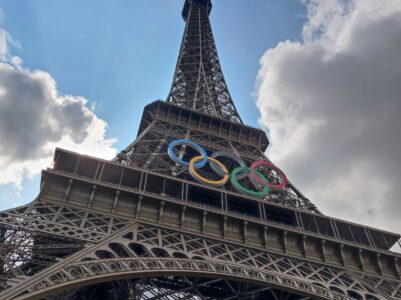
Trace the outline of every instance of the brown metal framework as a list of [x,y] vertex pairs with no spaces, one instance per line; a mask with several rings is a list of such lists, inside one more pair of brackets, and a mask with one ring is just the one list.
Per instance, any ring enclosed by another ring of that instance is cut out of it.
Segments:
[[[43,171],[40,193],[30,204],[0,212],[0,299],[225,299],[285,299],[290,300],[313,299],[401,299],[401,255],[389,250],[399,239],[400,235],[324,216],[291,182],[283,189],[259,198],[241,195],[228,184],[223,187],[208,187],[194,181],[187,171],[172,162],[167,156],[167,146],[173,139],[190,139],[205,148],[208,153],[221,150],[232,152],[243,158],[248,165],[255,160],[268,160],[264,153],[269,143],[265,132],[243,124],[235,108],[222,74],[208,16],[211,10],[211,0],[185,0],[183,15],[186,26],[172,87],[167,102],[155,101],[145,107],[137,138],[111,162],[56,148],[52,167]],[[201,175],[213,179],[216,175],[206,168]],[[223,159],[225,166],[235,167],[235,163]],[[191,156],[190,150],[183,147],[180,153]],[[273,182],[278,179],[272,173],[268,179]],[[254,188],[250,181],[242,183]]]

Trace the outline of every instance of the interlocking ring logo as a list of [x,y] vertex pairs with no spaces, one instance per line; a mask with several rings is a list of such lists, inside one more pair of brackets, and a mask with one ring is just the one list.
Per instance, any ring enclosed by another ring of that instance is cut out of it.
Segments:
[[[222,186],[226,184],[229,179],[236,190],[242,193],[253,196],[262,197],[268,194],[272,190],[280,189],[286,186],[287,182],[287,178],[283,171],[273,164],[273,163],[261,160],[253,162],[249,168],[244,161],[244,160],[230,152],[220,151],[214,152],[210,157],[207,153],[201,146],[190,140],[175,140],[169,144],[168,151],[169,157],[177,164],[188,169],[192,177],[198,182],[212,186]],[[175,146],[183,146],[191,148],[200,154],[195,156],[188,161],[184,161],[182,158],[178,157],[174,150]],[[256,169],[262,166],[267,169],[274,170],[280,179],[280,184],[275,184],[269,183],[268,178]],[[197,170],[203,168],[208,162],[210,167],[210,168],[222,178],[217,180],[212,180],[200,175]],[[239,166],[233,169],[230,173],[225,165],[216,158],[223,157],[228,158],[236,162]],[[261,191],[255,191],[243,186],[239,181],[247,177],[256,186],[264,187]]]

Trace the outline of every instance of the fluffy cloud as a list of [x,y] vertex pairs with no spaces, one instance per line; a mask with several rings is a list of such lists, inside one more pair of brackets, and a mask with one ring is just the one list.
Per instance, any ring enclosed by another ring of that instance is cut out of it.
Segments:
[[283,41],[262,56],[257,87],[257,105],[261,112],[260,123],[268,128],[272,144],[269,157],[283,168],[295,184],[326,214],[400,233],[401,191],[401,6],[399,0],[356,0],[352,1],[334,0],[314,0],[305,2],[308,13],[301,41]]
[[105,158],[112,158],[117,152],[112,146],[116,140],[105,138],[107,123],[97,117],[93,109],[88,107],[88,100],[80,96],[62,95],[58,93],[56,83],[50,74],[40,70],[32,71],[22,67],[22,60],[17,57],[11,57],[9,50],[10,43],[15,44],[10,36],[4,29],[0,29],[0,185],[9,184],[20,185],[24,176],[32,176],[50,164],[55,146]]

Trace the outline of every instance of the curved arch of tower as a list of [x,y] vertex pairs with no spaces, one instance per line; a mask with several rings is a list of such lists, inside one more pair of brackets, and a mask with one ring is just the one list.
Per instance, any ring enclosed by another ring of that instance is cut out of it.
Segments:
[[[391,247],[399,241],[401,235],[332,218],[321,213],[291,182],[283,183],[283,178],[272,172],[258,175],[271,184],[281,183],[285,187],[258,194],[244,193],[230,180],[223,186],[200,183],[185,165],[176,163],[170,158],[168,147],[175,140],[190,140],[204,149],[206,154],[223,153],[218,159],[230,170],[238,169],[238,161],[232,160],[233,154],[249,166],[256,161],[271,163],[264,153],[270,142],[262,130],[245,125],[236,109],[222,72],[209,18],[212,8],[211,0],[185,0],[183,14],[185,28],[171,89],[166,101],[156,101],[145,106],[137,138],[112,161],[103,160],[56,148],[52,167],[43,171],[39,196],[32,202],[23,206],[0,212],[0,299],[50,299],[54,300],[103,299],[285,299],[290,300],[313,299],[401,299],[401,255],[390,251]],[[177,159],[189,159],[197,154],[187,145],[183,144],[175,150]],[[197,171],[207,183],[219,179],[212,167]],[[260,183],[241,178],[244,190],[260,188]]]

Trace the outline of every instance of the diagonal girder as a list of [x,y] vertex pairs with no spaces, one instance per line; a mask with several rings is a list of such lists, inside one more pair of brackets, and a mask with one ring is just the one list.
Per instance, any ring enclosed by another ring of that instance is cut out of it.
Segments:
[[[152,272],[157,271],[151,278],[157,278],[171,275],[192,278],[212,278],[216,276],[222,276],[228,280],[251,282],[265,289],[267,284],[272,293],[281,293],[273,289],[278,288],[302,294],[312,294],[319,298],[336,299],[349,299],[336,293],[351,291],[355,293],[370,295],[376,293],[387,299],[395,298],[401,295],[399,282],[388,280],[377,280],[373,285],[369,275],[364,274],[361,282],[360,276],[347,271],[297,259],[244,248],[234,245],[181,233],[140,224],[136,223],[121,230],[92,246],[84,249],[39,273],[22,281],[13,288],[6,291],[6,295],[10,295],[14,292],[23,293],[24,290],[41,295],[53,290],[62,291],[77,283],[85,287],[92,282],[107,281],[124,278],[141,278],[148,277]],[[200,287],[207,285],[194,282],[190,279],[190,284],[183,288],[155,291],[156,287],[160,288],[161,281],[154,280],[158,282],[151,291],[154,297],[159,297],[163,300],[164,295],[187,293],[204,297]],[[226,290],[234,294],[225,298],[234,297],[236,292],[244,293],[243,287],[239,292],[231,284],[226,284]],[[174,257],[177,250],[184,255],[179,258]],[[163,239],[163,246],[158,242]],[[22,299],[27,298],[21,294]]]

